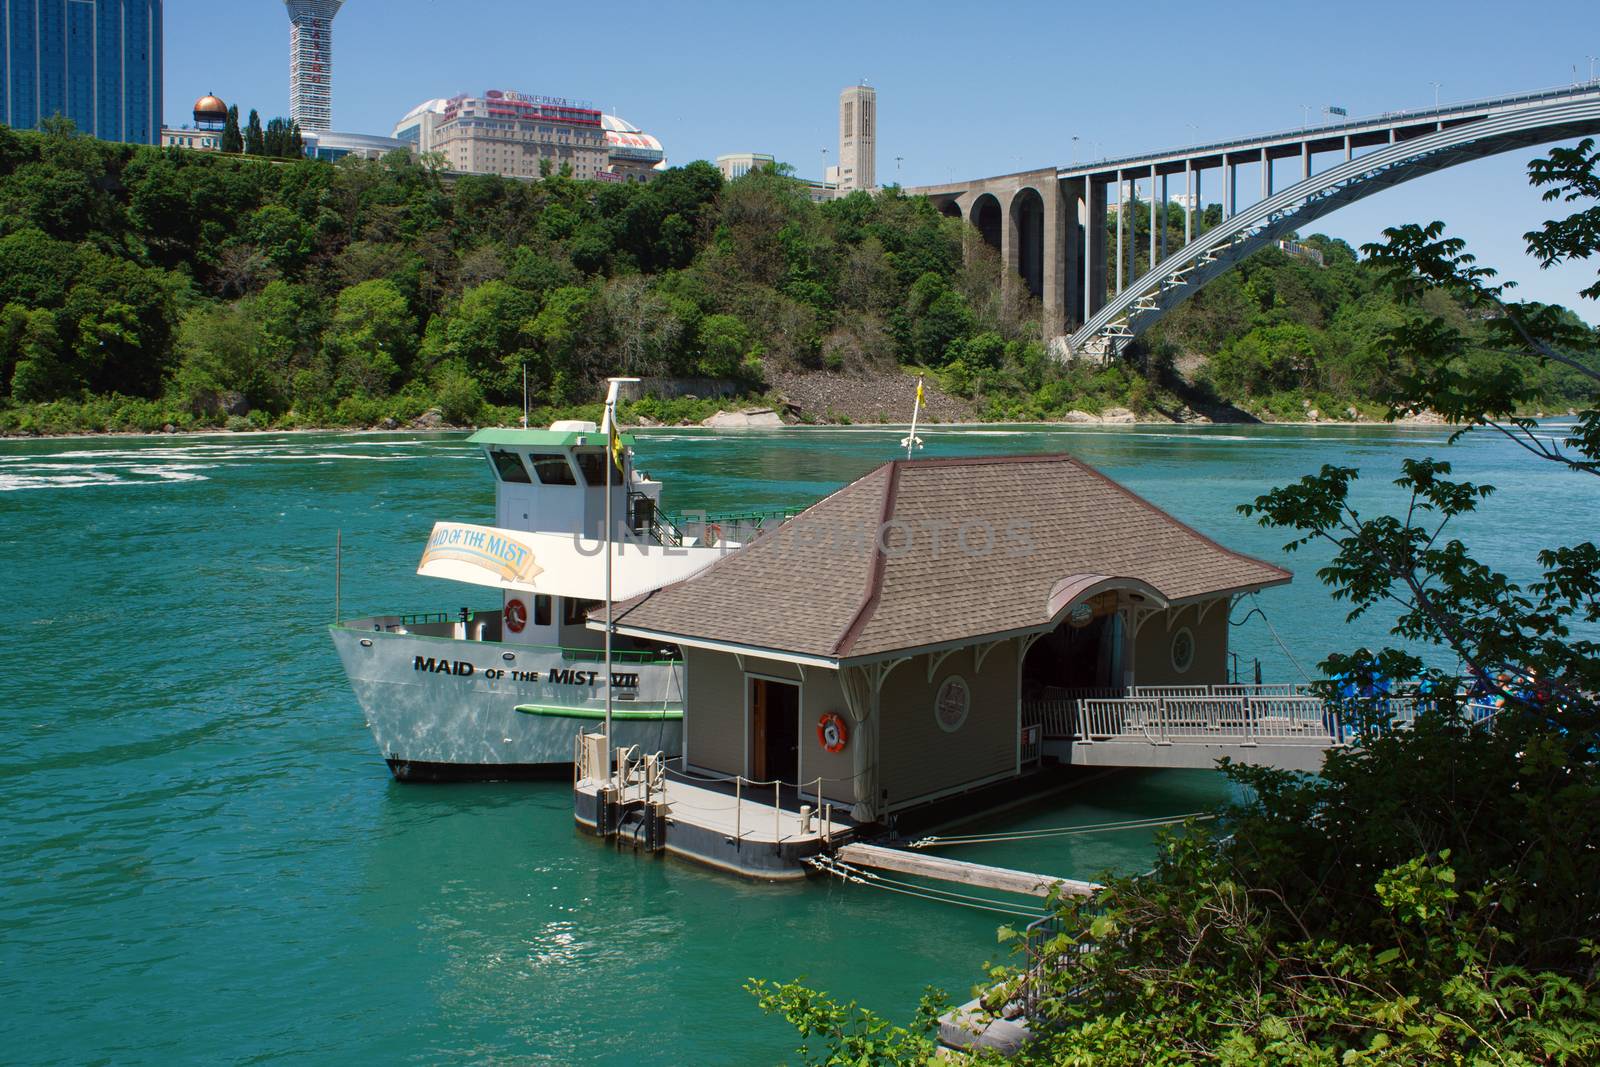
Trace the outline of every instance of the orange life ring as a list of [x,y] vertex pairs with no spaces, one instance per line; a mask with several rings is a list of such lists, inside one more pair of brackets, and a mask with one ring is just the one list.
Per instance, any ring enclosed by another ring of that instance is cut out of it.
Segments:
[[837,713],[830,712],[823,714],[819,720],[817,729],[819,744],[830,753],[838,753],[844,750],[848,742],[848,728],[843,718]]
[[527,606],[520,598],[512,598],[506,602],[504,615],[507,628],[514,633],[522,633],[527,621]]

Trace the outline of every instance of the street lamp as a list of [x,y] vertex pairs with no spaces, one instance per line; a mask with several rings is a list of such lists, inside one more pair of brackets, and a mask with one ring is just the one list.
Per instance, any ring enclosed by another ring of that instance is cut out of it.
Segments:
[[1439,105],[1439,96],[1441,83],[1437,81],[1430,82],[1434,90],[1434,107],[1437,109]]

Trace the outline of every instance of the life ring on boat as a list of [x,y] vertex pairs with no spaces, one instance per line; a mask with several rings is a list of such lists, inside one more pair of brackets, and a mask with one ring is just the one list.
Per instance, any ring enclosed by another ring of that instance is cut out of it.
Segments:
[[527,621],[527,606],[520,598],[513,598],[506,601],[504,616],[507,628],[514,633],[522,633]]
[[819,743],[828,753],[838,753],[844,750],[848,742],[848,728],[843,718],[838,713],[828,712],[819,719],[817,730]]
[[708,547],[715,547],[720,543],[722,531],[719,524],[713,523],[706,526],[702,539],[703,543]]

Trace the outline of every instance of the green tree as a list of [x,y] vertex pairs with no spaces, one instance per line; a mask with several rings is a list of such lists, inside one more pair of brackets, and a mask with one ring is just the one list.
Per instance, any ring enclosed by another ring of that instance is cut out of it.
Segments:
[[[453,311],[431,323],[423,346],[422,363],[429,368],[451,360],[474,378],[485,395],[508,401],[520,396],[522,365],[535,359],[529,349],[528,323],[538,311],[537,298],[498,279],[466,291]],[[546,368],[534,365],[529,376],[536,383],[548,379]]]
[[220,140],[220,149],[223,153],[236,154],[244,153],[245,145],[241,132],[237,105],[229,105],[223,131]]
[[403,366],[408,364],[417,326],[404,296],[392,282],[380,279],[361,283],[340,292],[324,341],[335,370],[337,384],[342,395],[381,396],[388,392]]
[[570,403],[579,397],[579,383],[583,380],[586,343],[586,326],[591,316],[594,295],[589,289],[576,287],[565,287],[551,292],[536,317],[526,325],[525,334],[542,360],[546,376],[534,376],[547,389],[550,402]]
[[735,316],[717,314],[705,317],[700,324],[698,340],[701,352],[696,369],[700,374],[712,377],[734,377],[749,352],[751,343],[750,333],[744,322]]
[[245,230],[249,238],[272,265],[285,274],[295,275],[312,252],[315,243],[314,234],[301,215],[280,204],[269,203],[256,210],[249,219]]
[[266,155],[266,141],[261,121],[257,111],[253,109],[249,113],[248,123],[244,132],[244,151],[247,155]]
[[10,394],[18,401],[44,401],[56,399],[78,391],[86,384],[74,374],[64,355],[55,313],[44,308],[26,312],[26,321],[21,323],[14,320],[8,324],[8,332],[15,335],[13,366],[10,383]]

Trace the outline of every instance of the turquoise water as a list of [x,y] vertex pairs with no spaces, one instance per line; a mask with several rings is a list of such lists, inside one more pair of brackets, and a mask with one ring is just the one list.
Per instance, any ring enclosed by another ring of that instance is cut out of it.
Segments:
[[[493,491],[481,462],[456,436],[243,435],[0,443],[0,563],[12,586],[0,693],[0,1043],[7,1059],[46,1063],[276,1060],[510,1060],[537,1063],[772,1063],[795,1044],[785,1023],[762,1017],[740,985],[747,976],[799,977],[903,1017],[928,982],[963,994],[996,949],[996,915],[845,885],[752,886],[672,861],[616,853],[573,831],[567,788],[556,784],[424,787],[394,784],[373,748],[328,642],[335,530],[344,534],[343,613],[452,609],[479,597],[411,573],[433,520],[491,521]],[[1072,451],[1224,542],[1297,570],[1296,583],[1259,597],[1292,656],[1309,667],[1332,647],[1380,640],[1380,619],[1348,628],[1313,576],[1317,554],[1283,555],[1284,536],[1249,525],[1233,506],[1326,461],[1362,467],[1369,508],[1390,501],[1401,455],[1448,451],[1463,475],[1500,484],[1503,492],[1472,526],[1492,562],[1524,575],[1536,545],[1594,536],[1600,505],[1582,480],[1523,460],[1514,447],[1482,434],[1446,450],[1439,431],[1380,428],[1129,429],[924,431],[928,453]],[[802,505],[895,454],[896,430],[852,429],[719,435],[672,430],[641,436],[642,466],[666,481],[671,506],[745,509]],[[1224,787],[1211,772],[1167,772],[1108,778],[995,819],[993,824],[1047,826],[1194,810],[1218,802]],[[958,849],[950,854],[1073,877],[1149,863],[1149,833]],[[1257,617],[1235,630],[1235,648],[1277,681],[1297,678],[1288,656]]]

